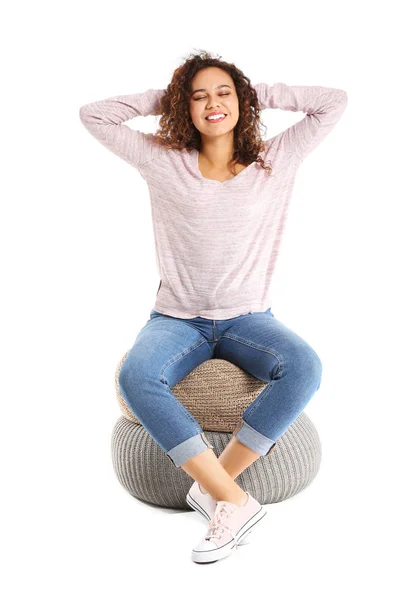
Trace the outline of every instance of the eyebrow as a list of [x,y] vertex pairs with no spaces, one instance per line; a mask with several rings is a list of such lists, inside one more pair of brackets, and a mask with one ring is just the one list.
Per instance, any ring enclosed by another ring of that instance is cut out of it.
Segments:
[[[230,86],[227,84],[222,84],[218,86],[217,85],[217,89],[224,87],[229,87],[231,90],[231,86]],[[196,93],[196,92],[205,91],[207,91],[203,88],[195,90],[190,94],[192,95]]]

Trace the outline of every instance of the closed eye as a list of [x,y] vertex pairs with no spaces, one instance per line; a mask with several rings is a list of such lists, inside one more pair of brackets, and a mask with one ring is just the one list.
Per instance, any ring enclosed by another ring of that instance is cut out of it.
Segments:
[[[204,99],[204,97],[197,97],[199,98],[195,98],[194,101],[201,100],[199,99]],[[220,96],[223,96],[230,95],[230,93],[223,93],[225,94],[220,94]]]

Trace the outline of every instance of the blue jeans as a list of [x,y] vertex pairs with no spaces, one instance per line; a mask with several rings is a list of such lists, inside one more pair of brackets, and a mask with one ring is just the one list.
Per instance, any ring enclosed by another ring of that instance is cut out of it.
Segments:
[[322,371],[322,362],[308,343],[274,317],[270,307],[266,312],[252,312],[224,320],[213,320],[200,317],[185,319],[174,317],[152,310],[149,319],[139,333],[120,369],[119,382],[121,393],[130,408],[146,430],[177,468],[193,457],[213,447],[207,439],[199,423],[170,390],[202,362],[213,358],[223,359],[231,362],[268,385],[244,412],[238,425],[233,433],[242,443],[261,455],[266,455],[271,451],[277,440],[300,414],[320,386]]

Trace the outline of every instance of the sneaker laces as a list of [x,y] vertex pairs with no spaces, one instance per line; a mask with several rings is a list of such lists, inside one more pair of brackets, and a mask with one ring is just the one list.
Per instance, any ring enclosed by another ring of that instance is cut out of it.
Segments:
[[238,543],[238,539],[236,534],[227,526],[226,521],[230,516],[236,509],[232,504],[224,501],[218,501],[213,517],[209,522],[209,529],[207,534],[205,538],[208,542],[212,538],[220,539],[222,533],[226,530],[231,534],[235,541],[235,546],[237,549]]

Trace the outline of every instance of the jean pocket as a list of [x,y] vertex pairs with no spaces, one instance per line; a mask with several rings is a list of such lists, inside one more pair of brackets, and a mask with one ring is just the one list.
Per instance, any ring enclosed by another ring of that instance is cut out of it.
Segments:
[[154,310],[151,310],[150,316],[150,320],[151,319],[158,316],[162,316],[162,313],[159,312]]

